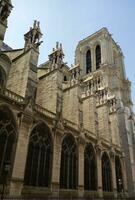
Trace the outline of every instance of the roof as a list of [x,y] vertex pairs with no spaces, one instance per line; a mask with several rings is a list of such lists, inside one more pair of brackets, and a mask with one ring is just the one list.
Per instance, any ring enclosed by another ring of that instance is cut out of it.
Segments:
[[106,27],[104,27],[94,33],[83,39],[79,41],[77,47],[82,44],[86,42],[87,40],[92,39],[100,34],[104,33],[108,33],[110,36],[114,45],[117,49],[118,50],[122,53],[120,46],[117,44],[117,41],[116,43],[112,37],[112,35],[111,35]]
[[1,51],[9,51],[10,50],[11,52],[12,48],[5,43],[3,42],[1,49]]
[[89,39],[94,37],[102,32],[106,32],[109,33],[108,29],[105,27],[102,28],[94,33],[79,41],[79,44],[84,42]]

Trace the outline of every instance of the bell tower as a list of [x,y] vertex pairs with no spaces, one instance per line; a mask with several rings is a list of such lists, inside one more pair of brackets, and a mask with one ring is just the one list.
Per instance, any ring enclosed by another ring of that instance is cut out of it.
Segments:
[[0,48],[1,48],[3,40],[4,40],[5,33],[7,28],[7,22],[8,16],[9,16],[11,11],[13,7],[11,1],[12,0],[1,0],[0,3]]

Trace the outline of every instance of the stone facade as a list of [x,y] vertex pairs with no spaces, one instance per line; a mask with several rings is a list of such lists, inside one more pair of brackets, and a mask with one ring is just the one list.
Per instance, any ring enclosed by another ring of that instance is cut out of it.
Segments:
[[[16,49],[6,48],[3,42],[5,33],[7,26],[7,19],[12,7],[11,1],[3,0],[0,3],[0,112],[0,172],[1,186],[6,179],[7,186],[5,193],[10,196],[56,197],[110,197],[119,197],[135,196],[135,116],[133,112],[133,106],[131,98],[131,83],[126,77],[122,51],[115,42],[106,28],[103,28],[78,43],[75,53],[75,63],[70,68],[63,61],[64,55],[61,44],[57,43],[49,57],[48,61],[38,66],[37,66],[42,34],[40,28],[39,22],[35,21],[33,27],[24,35],[25,43],[24,48],[20,49]],[[5,168],[7,161],[11,163],[8,173],[5,173]],[[46,152],[43,157],[43,152]]]

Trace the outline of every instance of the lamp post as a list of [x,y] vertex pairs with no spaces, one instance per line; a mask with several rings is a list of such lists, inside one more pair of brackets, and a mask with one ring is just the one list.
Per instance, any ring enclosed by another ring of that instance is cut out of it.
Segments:
[[5,188],[7,184],[7,180],[10,169],[10,161],[6,161],[4,162],[3,171],[3,178],[2,187],[1,200],[5,199],[4,198],[5,190]]

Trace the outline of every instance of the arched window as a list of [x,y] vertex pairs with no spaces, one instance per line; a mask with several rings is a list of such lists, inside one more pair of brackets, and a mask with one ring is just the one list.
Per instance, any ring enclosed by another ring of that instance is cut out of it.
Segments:
[[101,48],[98,44],[96,47],[96,53],[95,51],[96,55],[96,69],[99,69],[100,68],[101,60]]
[[25,172],[24,185],[33,186],[48,187],[50,183],[51,169],[52,149],[52,142],[49,127],[45,124],[42,122],[35,126],[30,135],[29,142],[27,159]]
[[86,54],[86,73],[88,73],[92,71],[92,67],[91,56],[91,51],[89,49]]
[[76,189],[77,187],[77,149],[75,141],[73,137],[69,133],[64,139],[62,143],[61,160],[60,177],[60,186],[61,188],[70,189]]
[[15,122],[13,118],[13,116],[10,110],[5,106],[4,106],[0,108],[0,184],[3,184],[6,180],[5,168],[7,164],[7,163],[11,165],[12,164],[13,152],[13,148],[15,143],[16,137],[16,129]]
[[0,67],[0,87],[4,86],[5,82],[5,74],[4,70]]
[[93,190],[93,191],[97,189],[97,185],[96,170],[96,162],[95,153],[92,145],[90,144],[88,144],[85,149],[84,156],[84,186],[85,190]]
[[65,74],[64,78],[64,82],[67,81],[67,76]]
[[103,191],[108,191],[108,192],[112,191],[112,179],[111,166],[109,158],[107,154],[108,153],[104,153],[102,156],[102,179]]
[[122,192],[123,190],[123,183],[122,170],[120,160],[118,156],[116,156],[115,159],[115,167],[116,175],[117,189],[118,192]]

